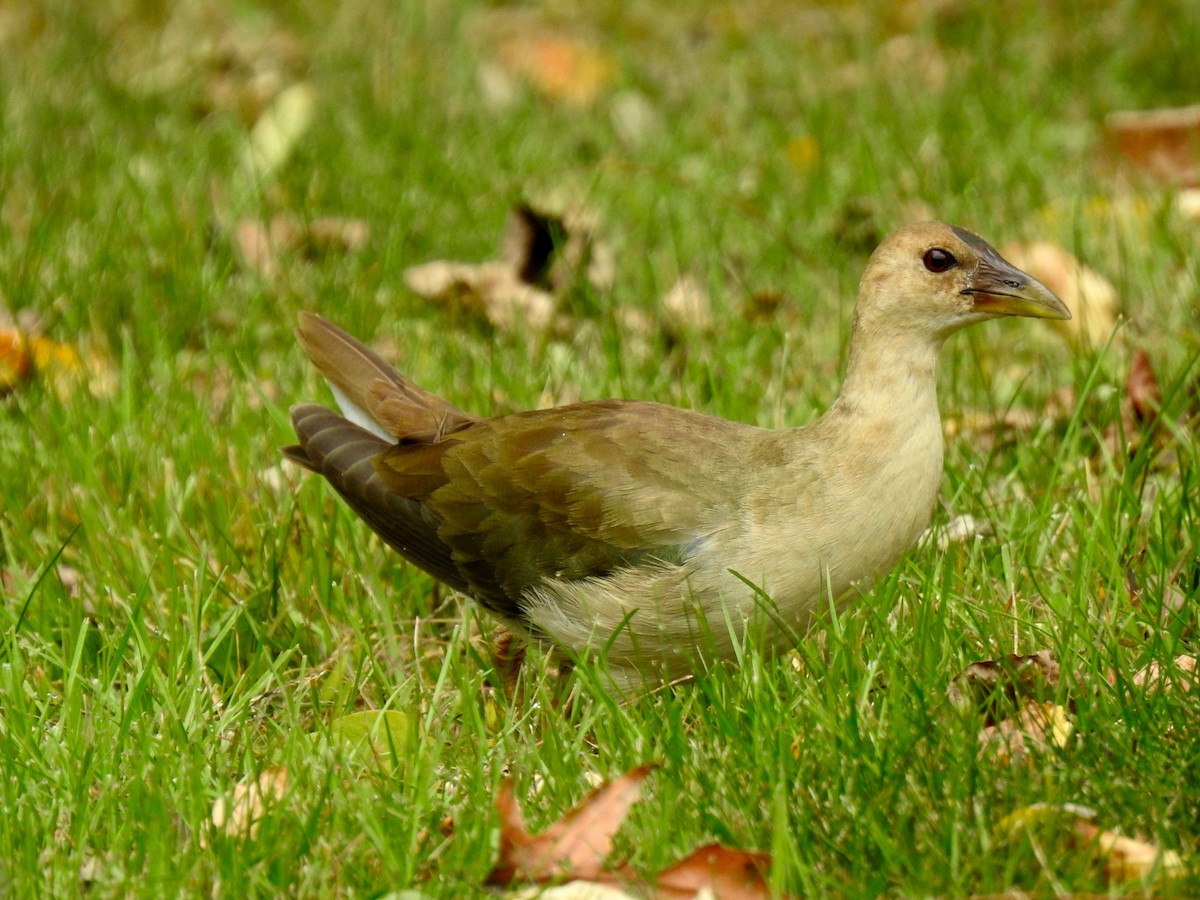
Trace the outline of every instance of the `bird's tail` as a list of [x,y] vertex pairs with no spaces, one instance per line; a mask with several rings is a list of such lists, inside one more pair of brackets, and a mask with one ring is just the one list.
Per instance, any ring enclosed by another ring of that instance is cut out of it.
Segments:
[[394,443],[430,443],[473,423],[476,418],[426,390],[397,371],[366,345],[318,315],[305,312],[300,317],[297,337],[304,352],[328,381],[345,416],[351,422],[381,439]]
[[376,458],[393,444],[331,410],[316,404],[304,404],[291,408],[291,418],[299,443],[282,449],[287,459],[323,476],[361,518],[395,550],[443,582],[461,591],[468,591],[468,586],[452,561],[450,550],[438,536],[438,517],[417,500],[398,495],[387,488],[376,469]]

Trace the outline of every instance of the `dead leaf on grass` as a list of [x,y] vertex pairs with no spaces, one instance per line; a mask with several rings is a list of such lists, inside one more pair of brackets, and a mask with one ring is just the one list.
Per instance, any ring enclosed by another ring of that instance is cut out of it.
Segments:
[[406,283],[416,294],[446,304],[450,309],[482,317],[498,330],[543,332],[559,325],[558,298],[564,291],[583,280],[600,291],[611,287],[614,270],[610,250],[596,235],[595,221],[587,214],[576,210],[555,214],[521,203],[510,212],[498,249],[498,259],[479,263],[435,261],[410,267],[404,274]]
[[254,781],[244,781],[235,786],[231,797],[221,797],[215,802],[211,815],[212,826],[227,836],[246,838],[250,840],[257,839],[261,821],[271,806],[283,798],[288,788],[288,777],[286,765],[265,769]]
[[283,257],[298,255],[306,259],[313,259],[330,254],[352,254],[361,251],[369,240],[370,226],[365,220],[342,217],[319,217],[306,224],[294,216],[281,214],[272,217],[267,223],[252,219],[239,220],[234,226],[232,236],[234,246],[244,266],[267,278],[273,278],[280,270]]
[[1165,666],[1155,659],[1135,674],[1132,681],[1135,686],[1146,690],[1157,689],[1175,689],[1185,691],[1193,691],[1200,687],[1200,666],[1196,657],[1191,655],[1180,655],[1175,657],[1169,665]]
[[1001,819],[999,830],[1011,837],[1021,833],[1036,834],[1040,838],[1059,836],[1069,849],[1083,851],[1101,863],[1106,881],[1111,885],[1124,884],[1132,881],[1175,878],[1186,871],[1182,858],[1176,851],[1166,851],[1146,841],[1121,835],[1114,831],[1103,829],[1094,822],[1098,815],[1095,810],[1074,804],[1055,804],[1037,803],[1017,810]]
[[245,180],[251,186],[261,184],[271,179],[291,156],[298,143],[314,121],[317,103],[316,89],[309,82],[297,82],[280,92],[257,120],[246,140],[240,155],[237,177]]
[[1103,862],[1106,879],[1111,884],[1121,884],[1131,881],[1142,880],[1155,876],[1169,879],[1184,873],[1183,861],[1177,852],[1164,850],[1144,840],[1124,836],[1108,830],[1103,830],[1085,819],[1077,819],[1074,824],[1074,832],[1083,843],[1083,849],[1098,856]]
[[722,900],[764,900],[772,895],[767,876],[772,861],[766,853],[729,849],[714,843],[699,848],[686,858],[662,871],[655,877],[652,896],[661,900],[685,900],[689,898],[712,897]]
[[544,96],[574,106],[588,106],[614,81],[618,71],[616,59],[609,53],[593,44],[568,36],[543,31],[535,34],[513,34],[499,45],[496,58],[504,70],[528,83]]
[[1057,320],[1052,323],[1060,334],[1073,346],[1087,350],[1104,346],[1111,339],[1119,313],[1116,288],[1105,278],[1061,247],[1047,242],[1015,242],[1004,245],[1001,252],[1012,263],[1035,277],[1061,298],[1073,316],[1068,320]]
[[987,725],[993,725],[1020,710],[1025,700],[1045,702],[1046,698],[1054,694],[1060,678],[1060,666],[1053,653],[1047,649],[1028,655],[1011,654],[998,660],[985,660],[972,663],[952,681],[947,690],[948,697],[955,705],[974,708],[984,716]]
[[1064,707],[1051,703],[1026,702],[1016,716],[1011,716],[984,728],[978,734],[979,741],[984,748],[995,752],[1000,759],[1006,761],[1020,761],[1033,752],[1046,750],[1052,747],[1065,748],[1075,730],[1069,713]]
[[767,876],[772,861],[766,853],[733,849],[716,844],[705,845],[650,879],[641,879],[627,866],[606,863],[616,832],[640,794],[642,784],[655,765],[643,765],[600,787],[564,817],[539,835],[529,834],[509,783],[503,785],[496,799],[501,821],[500,855],[487,883],[505,887],[524,880],[542,883],[564,879],[573,879],[564,897],[602,897],[606,899],[626,896],[609,892],[593,895],[584,884],[627,887],[641,897],[677,900],[688,898],[718,898],[722,900],[763,900],[776,895],[771,892]]
[[520,807],[514,795],[511,782],[502,785],[496,801],[501,823],[499,858],[488,879],[488,884],[505,885],[522,881],[543,882],[567,877],[584,880],[597,880],[604,872],[604,862],[612,847],[612,840],[632,805],[639,799],[643,782],[656,766],[648,764],[636,768],[594,791],[570,812],[539,835],[531,835],[526,828]]
[[678,278],[664,296],[662,306],[668,329],[674,334],[682,335],[692,331],[702,331],[710,329],[714,324],[714,318],[711,300],[705,287],[693,276],[685,274]]
[[1200,183],[1200,105],[1193,106],[1110,113],[1106,118],[1105,126],[1118,151],[1137,169],[1163,182],[1176,185],[1195,186]]
[[1127,414],[1126,425],[1126,434],[1131,434],[1140,426],[1150,426],[1154,422],[1161,404],[1161,392],[1148,354],[1142,349],[1137,349],[1133,355],[1126,383],[1126,402],[1122,410]]
[[72,345],[52,340],[35,333],[29,333],[17,326],[0,323],[0,396],[10,393],[36,377],[43,381],[60,399],[67,399],[79,386],[85,386],[94,397],[107,397],[115,393],[117,381],[115,370],[106,356],[95,350],[81,351]]

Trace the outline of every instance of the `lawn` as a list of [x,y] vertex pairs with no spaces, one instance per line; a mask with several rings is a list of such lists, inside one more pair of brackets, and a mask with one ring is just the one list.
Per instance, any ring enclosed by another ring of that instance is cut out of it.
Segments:
[[[475,896],[497,862],[497,790],[510,777],[533,830],[555,823],[600,781],[657,762],[612,854],[646,877],[708,842],[771,853],[771,888],[801,896],[1200,893],[1200,689],[1185,678],[1144,678],[1149,666],[1197,655],[1200,489],[1195,438],[1200,230],[1172,187],[1124,163],[1104,131],[1109,112],[1194,103],[1200,94],[1195,4],[864,2],[537,3],[124,0],[107,4],[15,0],[0,8],[0,524],[0,891],[10,896]],[[987,523],[961,540],[927,541],[866,597],[828,617],[782,659],[746,648],[742,664],[633,699],[615,698],[586,666],[565,683],[532,652],[513,697],[493,688],[487,618],[391,553],[319,480],[280,462],[291,404],[331,397],[294,342],[297,313],[312,309],[362,337],[424,385],[472,412],[508,411],[601,396],[653,399],[775,428],[809,422],[837,395],[856,284],[870,250],[893,226],[931,216],[965,226],[993,242],[1048,241],[1079,258],[1114,286],[1121,312],[1091,340],[1024,318],[981,325],[948,341],[938,377],[948,448],[936,524]],[[470,296],[421,297],[405,272],[419,263],[494,260],[512,210],[524,204],[565,222],[553,235],[592,260],[556,269],[547,327],[485,315]],[[971,663],[1053,653],[1059,674],[1014,682],[1066,727],[995,739],[984,710],[948,698]],[[1176,855],[1137,872],[1083,837],[1072,805],[1088,808],[1088,822]],[[250,820],[214,825],[229,810],[264,773],[270,801]]]

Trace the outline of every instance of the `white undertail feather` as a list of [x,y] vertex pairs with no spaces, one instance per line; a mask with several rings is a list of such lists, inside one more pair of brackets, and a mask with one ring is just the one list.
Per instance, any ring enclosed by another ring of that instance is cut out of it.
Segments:
[[390,433],[364,410],[353,402],[337,385],[327,379],[328,384],[343,415],[354,424],[393,444],[398,442],[397,438]]

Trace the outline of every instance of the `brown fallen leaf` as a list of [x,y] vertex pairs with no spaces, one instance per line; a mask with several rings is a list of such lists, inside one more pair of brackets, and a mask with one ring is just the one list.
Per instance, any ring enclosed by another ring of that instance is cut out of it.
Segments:
[[1111,831],[1103,830],[1084,818],[1075,819],[1073,829],[1087,851],[1102,859],[1105,876],[1109,884],[1119,884],[1153,877],[1168,878],[1176,877],[1184,872],[1183,861],[1177,852],[1164,850],[1144,840],[1123,836]]
[[534,332],[545,331],[555,322],[558,303],[555,297],[547,291],[522,281],[508,264],[492,262],[479,264],[434,261],[408,268],[404,273],[406,284],[418,295],[444,303],[453,311],[461,310],[484,317],[494,328],[502,331],[527,330]]
[[640,900],[613,886],[586,881],[573,881],[566,884],[548,888],[541,886],[536,886],[511,895],[506,895],[507,900]]
[[342,217],[319,217],[306,224],[294,216],[278,214],[265,223],[255,219],[243,219],[235,223],[232,233],[233,244],[244,266],[257,272],[265,278],[272,278],[279,272],[283,255],[298,255],[306,259],[313,259],[329,254],[343,253],[350,254],[360,252],[369,240],[370,226],[365,220]]
[[80,386],[86,386],[92,395],[98,397],[110,397],[116,391],[117,377],[112,365],[106,356],[92,349],[83,353],[73,346],[35,334],[30,334],[15,326],[0,326],[0,397],[11,392],[35,376],[40,379],[61,399],[66,399]]
[[730,849],[717,844],[711,844],[699,848],[686,858],[665,869],[656,876],[650,896],[664,900],[687,900],[694,897],[707,896],[725,900],[763,900],[772,896],[767,876],[771,863],[769,855],[759,852]]
[[118,6],[100,12],[108,76],[125,90],[143,98],[171,92],[173,98],[185,92],[197,117],[217,112],[234,115],[247,124],[255,122],[281,89],[304,75],[310,65],[309,52],[302,38],[269,12],[253,17],[233,14],[223,3],[179,2],[158,9]]
[[0,327],[0,396],[9,393],[31,377],[33,372],[32,360],[25,337],[22,332],[14,327]]
[[1155,689],[1175,689],[1185,691],[1192,691],[1200,688],[1200,663],[1195,655],[1180,655],[1175,657],[1169,665],[1165,666],[1155,660],[1137,672],[1132,679],[1134,686],[1148,690]]
[[221,797],[215,802],[211,815],[212,825],[219,831],[231,837],[242,837],[253,841],[257,838],[261,821],[271,805],[284,797],[288,786],[288,775],[286,765],[265,769],[255,780],[241,782],[235,786],[231,798]]
[[1064,707],[1051,703],[1026,702],[1015,717],[1011,716],[984,728],[978,734],[979,742],[985,749],[993,751],[1002,761],[1019,761],[1026,758],[1030,753],[1056,747],[1066,747],[1075,729],[1068,712]]
[[604,872],[604,862],[612,847],[612,840],[632,805],[639,799],[643,782],[656,765],[648,764],[637,767],[594,791],[570,812],[539,835],[530,835],[509,781],[502,785],[496,801],[501,823],[499,858],[487,880],[488,884],[502,886],[521,881],[541,882],[566,878],[597,881]]
[[615,57],[592,44],[573,38],[544,31],[536,34],[514,34],[500,45],[496,57],[504,69],[526,81],[547,98],[576,106],[588,106],[614,81],[618,68]]
[[643,781],[656,766],[647,763],[596,789],[567,815],[538,835],[529,835],[509,782],[503,785],[496,799],[501,821],[500,852],[487,884],[506,887],[521,881],[546,882],[571,879],[562,896],[610,898],[626,896],[606,890],[595,894],[586,885],[627,888],[642,897],[681,900],[688,898],[715,898],[719,900],[766,900],[770,897],[788,897],[771,893],[767,875],[772,861],[766,853],[730,849],[717,844],[705,845],[650,879],[640,879],[628,866],[605,864],[615,835],[631,807],[639,798]]
[[1113,831],[1103,829],[1094,822],[1098,815],[1095,810],[1075,804],[1058,804],[1036,803],[1019,809],[1003,818],[999,824],[999,831],[1011,837],[1019,833],[1038,833],[1044,836],[1060,835],[1069,848],[1086,852],[1102,864],[1107,884],[1114,885],[1140,880],[1144,882],[1153,878],[1168,879],[1184,874],[1186,869],[1179,854],[1174,851],[1165,851],[1145,841],[1120,835]]
[[1140,426],[1147,427],[1153,424],[1161,404],[1161,392],[1148,354],[1142,349],[1137,349],[1134,354],[1130,364],[1130,370],[1126,382],[1126,402],[1123,406],[1123,413],[1126,413],[1126,434],[1131,434]]
[[972,707],[985,717],[986,725],[991,726],[1023,709],[1025,699],[1043,703],[1047,697],[1054,694],[1060,678],[1060,667],[1053,653],[1047,649],[1028,655],[1010,655],[999,660],[987,660],[974,662],[953,679],[947,689],[948,698],[958,706]]
[[1072,312],[1072,319],[1053,322],[1060,335],[1072,345],[1086,350],[1104,346],[1112,336],[1119,313],[1116,288],[1105,278],[1061,247],[1047,242],[1013,242],[1005,245],[1000,252],[1012,263],[1035,277],[1058,295]]
[[404,273],[405,282],[416,294],[487,320],[495,328],[502,331],[525,330],[539,333],[560,325],[558,296],[582,279],[600,291],[611,286],[613,269],[610,250],[596,236],[594,223],[586,214],[573,210],[557,216],[528,204],[520,204],[511,211],[499,244],[498,259],[479,263],[434,261],[410,267]]
[[662,306],[668,330],[673,334],[682,336],[691,331],[704,331],[714,326],[714,317],[711,300],[705,287],[693,276],[685,274],[679,277],[669,289],[663,299]]
[[1106,118],[1105,126],[1118,151],[1137,169],[1163,182],[1179,185],[1194,186],[1200,183],[1200,105],[1184,107],[1110,113]]

